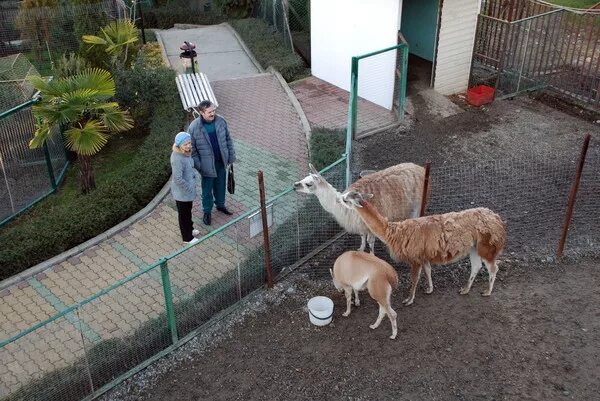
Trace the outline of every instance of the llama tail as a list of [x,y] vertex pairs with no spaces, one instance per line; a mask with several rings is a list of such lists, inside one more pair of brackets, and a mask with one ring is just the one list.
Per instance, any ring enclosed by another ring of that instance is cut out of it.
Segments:
[[386,279],[392,288],[392,290],[397,289],[399,285],[399,281],[397,272],[390,266],[385,270]]

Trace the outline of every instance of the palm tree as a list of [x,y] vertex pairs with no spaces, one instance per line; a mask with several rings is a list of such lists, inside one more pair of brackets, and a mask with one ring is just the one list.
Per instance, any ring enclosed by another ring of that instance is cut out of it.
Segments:
[[109,71],[98,69],[89,69],[79,74],[46,82],[42,77],[31,77],[30,81],[35,88],[40,91],[41,101],[32,108],[37,121],[35,135],[29,144],[30,148],[36,148],[42,146],[55,130],[62,128],[66,147],[77,154],[77,159],[80,169],[79,175],[82,193],[87,193],[95,188],[95,180],[91,160],[91,156],[97,153],[107,142],[109,134],[129,130],[132,126],[132,119],[128,112],[120,109],[118,103],[111,100],[115,93],[115,83]]
[[138,41],[138,33],[135,24],[130,20],[117,20],[110,23],[100,30],[100,36],[88,35],[82,35],[83,42],[88,44],[92,47],[99,46],[110,56],[112,67],[126,68],[130,66],[133,54],[129,54],[137,49],[132,45]]

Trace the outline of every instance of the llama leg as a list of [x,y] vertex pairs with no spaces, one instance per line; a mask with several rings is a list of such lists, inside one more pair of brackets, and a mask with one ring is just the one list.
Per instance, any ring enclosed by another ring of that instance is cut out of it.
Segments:
[[392,326],[392,334],[389,339],[395,339],[397,335],[397,314],[391,307],[388,302],[387,310],[387,314]]
[[367,240],[369,245],[370,251],[370,253],[374,255],[374,247],[376,238],[375,235],[374,235],[370,233],[370,234],[367,235]]
[[360,306],[359,293],[359,291],[355,288],[353,289],[354,293],[355,299],[354,305],[356,306]]
[[424,292],[427,294],[431,294],[433,291],[433,287],[431,275],[431,266],[429,262],[427,262],[423,264],[424,268],[428,285],[428,289]]
[[369,326],[372,329],[376,329],[380,324],[382,320],[386,313],[386,310],[380,303],[379,308],[379,313],[377,319],[373,324]]
[[489,279],[488,277],[489,282],[489,286],[487,290],[482,293],[482,296],[490,296],[492,292],[498,268],[497,265],[497,261],[487,262],[489,261],[484,260],[484,263],[488,271]]
[[420,277],[421,269],[421,265],[415,265],[411,266],[411,280],[412,284],[409,297],[402,301],[405,306],[408,306],[412,304],[414,300],[417,285]]
[[471,272],[467,283],[460,291],[460,295],[464,295],[468,294],[475,278],[479,271],[482,265],[482,261],[480,256],[478,255],[477,251],[474,246],[470,252]]
[[362,235],[361,233],[361,245],[358,250],[359,251],[361,252],[365,250],[366,244],[366,235]]
[[346,310],[343,314],[344,317],[350,316],[349,315],[351,311],[351,302],[352,288],[350,287],[346,287],[344,288],[346,300],[346,306],[347,306]]

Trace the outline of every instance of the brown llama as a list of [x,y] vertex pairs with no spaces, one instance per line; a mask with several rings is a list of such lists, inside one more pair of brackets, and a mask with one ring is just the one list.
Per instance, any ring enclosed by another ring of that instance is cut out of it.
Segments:
[[431,264],[446,264],[458,261],[470,255],[471,271],[467,284],[459,291],[463,295],[468,294],[475,278],[481,267],[483,261],[489,274],[489,288],[481,294],[487,296],[491,295],[497,271],[497,258],[505,246],[506,240],[505,224],[497,214],[486,208],[478,208],[405,220],[400,222],[390,222],[384,217],[366,199],[373,197],[352,190],[341,196],[341,202],[348,208],[355,209],[368,227],[379,239],[386,243],[390,254],[394,260],[402,260],[410,265],[412,284],[409,297],[402,302],[407,306],[413,303],[416,289],[422,268],[424,268],[428,283],[427,295],[433,292],[433,286],[431,278]]

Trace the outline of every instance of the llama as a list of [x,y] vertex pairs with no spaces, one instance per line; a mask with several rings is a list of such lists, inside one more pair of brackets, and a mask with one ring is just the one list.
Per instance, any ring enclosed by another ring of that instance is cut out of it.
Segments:
[[481,267],[483,261],[488,272],[489,288],[481,294],[486,297],[491,295],[497,271],[497,258],[505,246],[506,240],[505,224],[497,214],[486,208],[478,208],[405,220],[401,222],[391,222],[379,213],[375,207],[366,200],[374,195],[365,195],[355,191],[350,191],[341,196],[341,201],[346,207],[356,210],[369,228],[377,237],[387,244],[390,253],[394,260],[402,260],[410,265],[412,285],[409,296],[402,302],[406,305],[410,305],[414,302],[415,293],[422,267],[424,268],[428,284],[427,294],[434,292],[431,277],[431,264],[448,264],[462,259],[470,254],[471,272],[467,283],[459,292],[463,295],[468,294],[475,278]]
[[[425,170],[424,168],[412,163],[402,163],[383,170],[371,173],[350,185],[349,189],[364,192],[373,193],[377,195],[374,203],[384,216],[392,221],[402,220],[411,217],[418,217],[420,210]],[[298,192],[315,194],[323,208],[333,216],[341,227],[349,233],[361,235],[361,243],[359,251],[364,251],[368,241],[371,254],[374,254],[375,237],[356,212],[345,207],[339,202],[340,193],[321,176],[310,163],[311,174],[294,184],[294,190]]]
[[387,262],[373,255],[359,251],[347,251],[337,258],[332,269],[330,269],[334,285],[339,291],[344,291],[346,299],[346,310],[343,314],[344,318],[350,315],[351,309],[351,296],[354,291],[356,307],[360,305],[358,291],[367,289],[370,295],[379,305],[379,313],[376,321],[368,327],[375,329],[379,326],[386,313],[392,325],[392,332],[391,339],[395,339],[397,334],[397,314],[391,307],[391,293],[398,285],[398,275],[394,268]]

